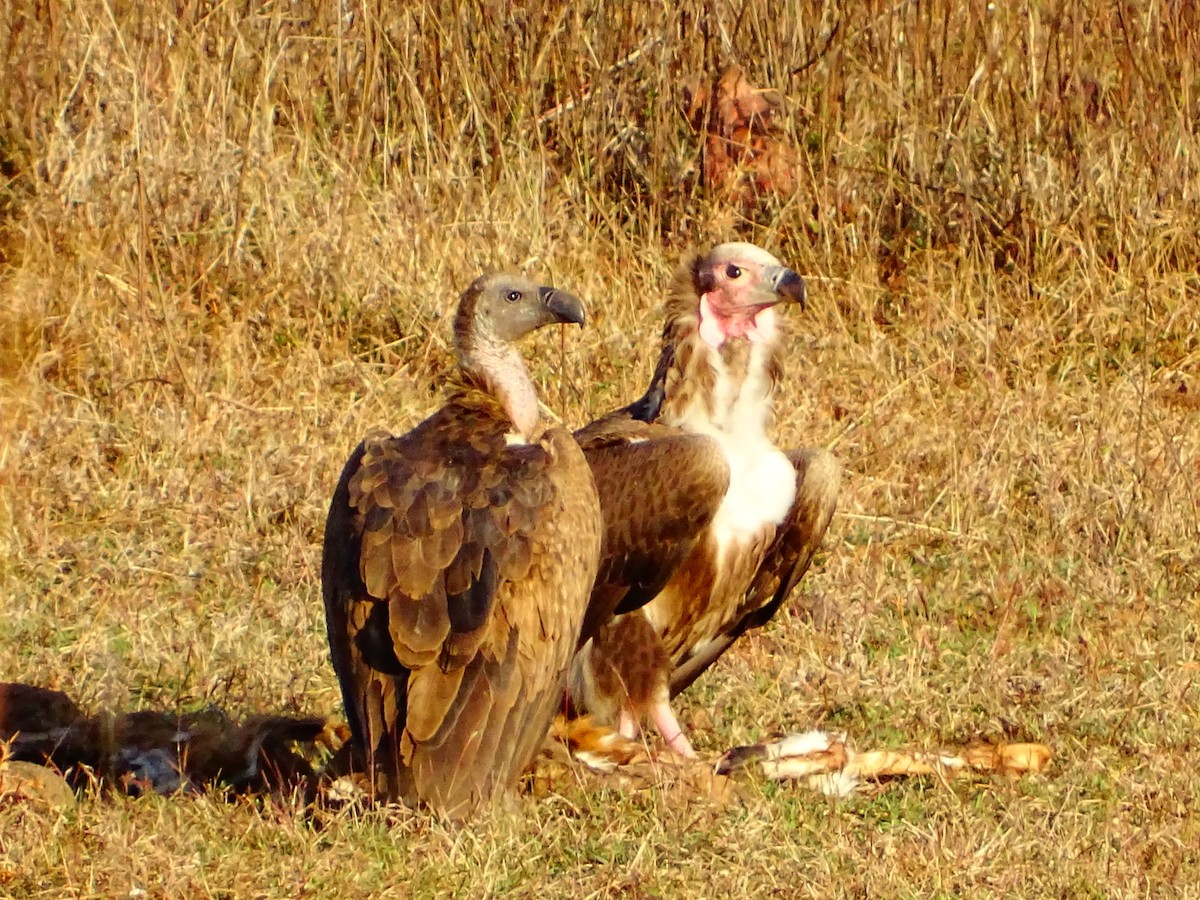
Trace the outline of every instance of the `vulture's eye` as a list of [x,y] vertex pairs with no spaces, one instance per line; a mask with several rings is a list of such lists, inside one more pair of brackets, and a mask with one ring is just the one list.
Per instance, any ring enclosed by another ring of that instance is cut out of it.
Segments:
[[522,295],[520,291],[514,290],[510,290],[507,294],[505,299],[510,303],[515,302],[521,299]]
[[726,274],[729,279],[736,279],[740,277],[743,271],[737,266],[733,264],[727,265]]

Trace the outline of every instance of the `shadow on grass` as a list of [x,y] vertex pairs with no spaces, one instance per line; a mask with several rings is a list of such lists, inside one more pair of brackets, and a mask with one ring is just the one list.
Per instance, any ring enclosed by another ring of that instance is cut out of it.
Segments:
[[146,710],[133,712],[85,714],[65,693],[20,683],[1,683],[0,688],[0,743],[7,744],[7,758],[56,768],[77,791],[97,783],[102,789],[131,794],[211,791],[236,796],[249,794],[276,797],[300,795],[310,802],[316,795],[319,778],[312,761],[318,754],[318,745],[330,747],[341,741],[335,726],[323,718],[256,714],[238,722],[215,705],[191,714]]

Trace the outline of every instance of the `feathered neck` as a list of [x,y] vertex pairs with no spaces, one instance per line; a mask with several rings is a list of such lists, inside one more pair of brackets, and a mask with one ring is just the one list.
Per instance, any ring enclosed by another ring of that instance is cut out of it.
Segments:
[[498,400],[511,421],[515,430],[526,441],[532,440],[538,428],[540,416],[536,388],[518,351],[510,344],[488,334],[480,334],[477,329],[455,328],[455,342],[460,368],[465,381],[472,386],[493,396]]
[[700,418],[719,428],[732,421],[730,414],[734,405],[758,407],[763,425],[768,417],[775,386],[782,373],[775,334],[766,342],[755,343],[745,339],[727,340],[715,348],[701,338],[700,298],[696,280],[697,266],[702,258],[698,253],[684,262],[675,273],[668,296],[659,362],[646,395],[632,406],[634,418],[674,425],[695,425]]

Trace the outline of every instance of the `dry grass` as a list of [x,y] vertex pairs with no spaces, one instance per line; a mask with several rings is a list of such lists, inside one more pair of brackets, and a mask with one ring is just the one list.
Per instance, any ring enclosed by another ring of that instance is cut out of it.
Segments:
[[[0,591],[0,677],[62,688],[87,706],[338,712],[339,696],[326,656],[317,575],[324,508],[345,454],[369,427],[408,428],[434,406],[455,291],[485,265],[523,266],[581,293],[595,314],[584,333],[538,338],[529,349],[548,405],[573,424],[635,395],[648,376],[658,329],[657,296],[685,246],[739,234],[770,247],[810,277],[811,312],[790,317],[795,337],[778,429],[783,441],[833,447],[849,473],[840,514],[803,592],[820,616],[783,615],[704,678],[682,704],[707,752],[814,723],[846,730],[864,746],[993,736],[1049,742],[1058,756],[1048,775],[1019,782],[905,783],[836,804],[790,789],[753,784],[735,805],[583,789],[521,801],[460,831],[407,814],[332,817],[321,829],[281,811],[200,799],[87,800],[65,815],[14,805],[0,809],[0,892],[16,896],[230,896],[491,894],[593,896],[791,895],[1198,895],[1197,776],[1200,314],[1200,22],[1193,2],[802,4],[775,18],[764,4],[505,5],[407,4],[133,4],[104,0],[12,1],[0,9],[0,381]],[[683,82],[731,61],[784,94],[783,122],[802,159],[795,193],[747,208],[698,184],[700,142],[679,111]]]

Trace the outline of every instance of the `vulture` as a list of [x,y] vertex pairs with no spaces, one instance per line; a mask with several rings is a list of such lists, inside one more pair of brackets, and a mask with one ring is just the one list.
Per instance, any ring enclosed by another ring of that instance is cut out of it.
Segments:
[[584,323],[582,303],[571,294],[506,274],[481,275],[461,296],[453,326],[458,369],[444,406],[403,436],[369,436],[353,452],[342,473],[328,512],[323,548],[322,583],[332,663],[340,683],[357,764],[367,767],[374,793],[460,819],[516,781],[540,749],[561,699],[599,561],[602,519],[594,482],[584,454],[567,429],[540,427],[537,391],[513,342],[549,323]]
[[660,356],[648,390],[638,401],[600,418],[575,433],[593,470],[604,517],[604,548],[581,647],[573,662],[568,688],[570,707],[635,738],[648,716],[672,750],[687,758],[695,754],[670,707],[670,699],[686,688],[742,634],[769,621],[807,569],[832,517],[840,485],[840,468],[831,453],[820,449],[782,451],[768,436],[774,391],[781,378],[782,334],[775,307],[781,300],[805,305],[805,282],[764,249],[745,243],[726,243],[686,260],[675,275],[668,300]]

